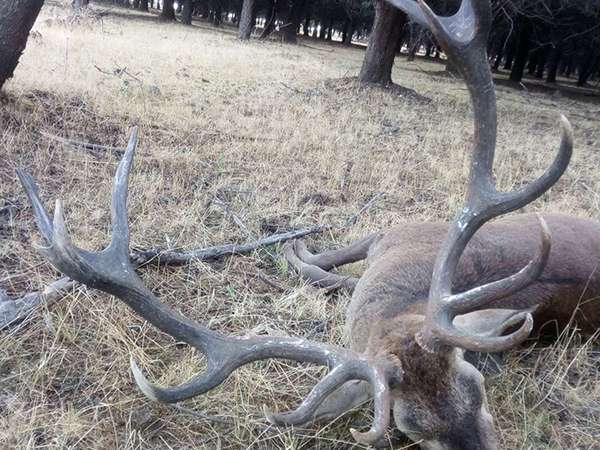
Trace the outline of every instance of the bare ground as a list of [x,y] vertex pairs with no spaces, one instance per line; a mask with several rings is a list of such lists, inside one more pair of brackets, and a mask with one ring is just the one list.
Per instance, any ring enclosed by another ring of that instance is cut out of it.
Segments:
[[[78,244],[98,250],[108,239],[110,182],[118,159],[112,154],[75,149],[51,139],[40,132],[121,147],[132,124],[140,125],[141,140],[130,185],[130,218],[133,247],[171,246],[188,247],[245,240],[245,234],[212,200],[225,200],[254,235],[288,227],[341,221],[377,192],[386,196],[346,233],[327,233],[311,241],[319,249],[345,244],[367,233],[402,222],[451,219],[462,198],[472,126],[467,92],[460,81],[433,75],[440,67],[421,60],[412,65],[399,58],[393,75],[396,81],[433,101],[429,102],[375,88],[359,89],[349,77],[357,73],[363,56],[359,49],[329,48],[322,44],[287,46],[274,43],[238,43],[233,35],[200,26],[191,28],[155,22],[150,16],[132,22],[126,15],[69,19],[70,9],[51,3],[43,11],[30,44],[0,106],[0,286],[13,296],[38,289],[58,275],[36,252],[32,244],[39,240],[27,201],[14,175],[15,167],[24,167],[36,178],[48,207],[58,196],[65,201],[68,227]],[[286,409],[296,404],[323,370],[279,361],[254,363],[239,370],[219,388],[184,404],[185,410],[149,403],[134,386],[127,359],[132,352],[155,381],[168,385],[184,381],[203,367],[198,355],[144,323],[117,300],[80,288],[52,308],[45,308],[29,326],[0,332],[0,448],[352,448],[348,427],[368,424],[369,407],[307,431],[267,428],[261,405]],[[344,294],[329,295],[304,285],[285,265],[276,247],[247,256],[177,268],[145,268],[140,274],[162,300],[214,329],[232,333],[279,333],[343,343],[344,310],[350,298]],[[488,395],[504,449],[600,449],[600,348],[571,330],[554,343],[528,345],[507,355],[507,364],[499,374],[488,377]],[[501,187],[512,188],[544,171],[558,145],[558,113],[566,114],[575,126],[576,151],[571,168],[553,190],[528,207],[527,211],[557,211],[598,218],[600,207],[598,106],[540,93],[521,93],[502,87],[498,88],[500,124],[496,173]],[[361,273],[360,265],[347,270]]]

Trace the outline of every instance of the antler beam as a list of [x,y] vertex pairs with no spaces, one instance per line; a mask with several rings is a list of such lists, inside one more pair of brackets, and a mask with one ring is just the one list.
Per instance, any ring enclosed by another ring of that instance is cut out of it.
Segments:
[[366,380],[372,385],[375,404],[375,417],[370,430],[366,433],[352,432],[358,441],[368,445],[382,438],[390,421],[390,381],[401,377],[400,361],[388,359],[375,359],[343,349],[298,338],[260,336],[256,337],[238,337],[219,334],[183,316],[161,302],[143,283],[136,273],[129,259],[129,233],[127,211],[128,180],[137,141],[137,131],[134,127],[125,153],[117,169],[113,184],[111,213],[112,223],[112,239],[107,248],[99,252],[90,252],[74,246],[67,232],[61,202],[57,200],[53,220],[50,219],[40,199],[34,180],[22,170],[17,172],[32,204],[38,227],[46,243],[40,250],[56,268],[66,275],[88,286],[111,294],[123,301],[142,317],[164,332],[192,346],[205,355],[208,362],[206,371],[181,385],[167,388],[151,385],[132,358],[131,365],[135,380],[144,394],[152,400],[171,403],[202,394],[218,386],[237,368],[253,361],[272,358],[280,358],[329,366],[330,373],[317,384],[303,403],[295,410],[280,414],[271,414],[267,417],[274,423],[292,425],[306,422],[330,393],[349,380]]
[[496,99],[492,76],[489,66],[486,47],[492,20],[490,0],[463,0],[457,13],[449,17],[438,17],[423,0],[388,0],[394,5],[405,12],[415,21],[429,28],[443,48],[449,59],[461,73],[469,90],[474,112],[474,142],[466,198],[463,206],[453,221],[436,259],[430,288],[426,322],[417,339],[421,346],[433,352],[441,347],[456,346],[475,351],[501,351],[522,342],[531,332],[533,321],[530,313],[518,314],[523,320],[518,330],[508,335],[494,338],[466,335],[452,325],[455,316],[479,309],[493,301],[506,297],[526,287],[537,279],[544,269],[550,250],[550,232],[541,218],[542,241],[538,255],[520,272],[508,278],[458,294],[452,294],[452,282],[461,256],[469,241],[480,227],[489,220],[520,208],[536,199],[551,187],[565,171],[572,155],[573,141],[572,129],[567,119],[561,115],[562,138],[557,157],[542,176],[519,191],[499,192],[495,185],[492,172],[496,142],[497,124]]

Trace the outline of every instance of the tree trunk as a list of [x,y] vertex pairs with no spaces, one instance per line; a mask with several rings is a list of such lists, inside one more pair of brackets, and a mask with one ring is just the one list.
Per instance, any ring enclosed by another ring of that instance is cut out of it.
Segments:
[[191,25],[192,23],[193,1],[194,0],[184,0],[183,2],[183,6],[181,20],[183,24],[187,25]]
[[514,82],[521,82],[529,53],[530,43],[530,35],[531,25],[529,20],[526,16],[521,16],[519,24],[519,33],[516,52],[515,59],[510,76],[510,80]]
[[574,63],[574,56],[572,50],[571,52],[567,57],[564,68],[564,75],[566,78],[570,78],[574,69],[575,64]]
[[498,71],[505,52],[506,40],[508,36],[504,34],[497,40],[497,45],[495,49],[495,54],[493,58],[494,62],[492,67],[493,71],[497,72]]
[[343,34],[342,39],[344,45],[349,46],[352,44],[352,40],[354,32],[354,24],[351,20],[347,20],[344,26]]
[[406,29],[409,28],[405,26],[403,29],[399,39],[398,39],[395,51],[396,55],[400,55],[403,47],[406,42],[407,38],[407,36]]
[[289,43],[297,43],[297,32],[306,4],[306,0],[294,0],[289,11],[289,13],[285,22],[283,30],[283,41]]
[[537,49],[529,53],[529,59],[527,67],[528,75],[532,75],[536,74],[539,57],[539,49]]
[[241,15],[239,25],[239,29],[238,38],[241,40],[248,40],[252,33],[254,27],[255,21],[255,4],[256,4],[255,0],[243,0]]
[[135,9],[139,9],[140,0],[133,0],[133,8]]
[[492,68],[493,71],[496,72],[498,71],[503,57],[504,51],[503,49],[496,53],[494,61]]
[[139,5],[139,10],[142,11],[148,12],[149,10],[149,4],[148,0],[140,0]]
[[506,49],[506,53],[505,62],[504,67],[503,65],[504,70],[512,70],[512,68],[515,56],[516,51],[517,37],[513,36],[509,41],[508,45]]
[[538,64],[535,76],[538,79],[542,79],[547,65],[549,51],[549,47],[550,46],[546,45],[540,49],[540,52],[538,56]]
[[421,41],[420,37],[416,37],[410,44],[408,51],[407,61],[414,61],[418,50],[421,46]]
[[201,17],[205,19],[209,19],[210,15],[210,10],[208,2],[208,0],[201,0],[197,5],[197,14]]
[[284,42],[292,44],[296,44],[297,42],[297,29],[294,25],[293,22],[286,21],[286,22],[282,28],[282,32],[283,40]]
[[243,1],[240,1],[235,8],[235,10],[233,18],[233,22],[236,26],[239,29],[241,17],[241,11],[243,7]]
[[0,90],[6,80],[12,77],[19,59],[25,48],[30,31],[36,19],[43,4],[43,0],[16,0],[8,1],[2,0],[0,4]]
[[309,31],[311,19],[309,15],[307,15],[304,22],[303,27],[303,32],[304,36],[308,37],[309,35]]
[[265,25],[259,39],[264,39],[268,37],[275,28],[275,22],[277,10],[277,0],[271,0],[270,6],[267,11],[271,12],[266,20]]
[[563,43],[559,42],[554,44],[554,46],[552,50],[548,67],[548,72],[546,80],[547,83],[555,83],[560,61],[562,57],[562,44]]
[[590,77],[597,69],[598,63],[600,59],[597,54],[596,49],[593,47],[591,45],[583,55],[581,63],[579,67],[579,71],[578,75],[577,86],[581,87],[585,86],[587,82]]
[[162,11],[160,15],[160,19],[166,21],[174,21],[175,19],[174,0],[163,0],[163,6]]
[[333,31],[333,19],[330,19],[328,23],[326,38],[326,40],[332,41]]
[[350,29],[350,20],[345,20],[342,29],[342,34],[341,39],[342,37],[342,43],[344,43],[346,45],[347,38],[349,29]]
[[376,83],[386,86],[392,84],[391,74],[395,56],[395,52],[398,41],[402,35],[402,30],[407,20],[405,14],[385,1],[383,0],[375,0],[375,18],[359,77],[360,83]]
[[433,44],[431,42],[426,45],[426,49],[425,56],[427,57],[431,57],[433,49]]
[[221,0],[212,0],[211,2],[211,6],[212,22],[213,26],[218,27],[221,25],[222,21],[223,6],[221,2]]
[[74,9],[78,9],[87,7],[89,3],[89,0],[73,0],[72,2],[72,6]]
[[318,38],[322,40],[324,40],[326,36],[326,28],[323,21],[322,20],[319,24],[319,31]]

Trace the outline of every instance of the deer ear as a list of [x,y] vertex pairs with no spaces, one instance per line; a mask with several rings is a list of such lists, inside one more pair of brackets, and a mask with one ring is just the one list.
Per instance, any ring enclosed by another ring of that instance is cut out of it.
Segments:
[[518,318],[525,318],[527,313],[532,313],[535,308],[527,310],[501,309],[487,309],[476,311],[455,317],[453,323],[456,328],[467,334],[489,337],[493,337],[500,336],[523,322]]
[[313,421],[332,420],[338,418],[347,412],[358,407],[369,400],[371,396],[369,383],[357,380],[353,380],[347,382],[330,394],[314,413],[313,417]]
[[[473,312],[455,317],[453,321],[454,326],[459,330],[465,333],[472,335],[491,337],[499,336],[509,331],[520,324],[521,320],[514,321],[520,317],[524,317],[524,314],[533,312],[534,308],[525,311],[509,309],[487,309]],[[495,374],[499,373],[504,361],[503,355],[498,353],[481,353],[470,351],[465,351],[463,355],[464,359],[472,365],[479,371],[484,374]]]

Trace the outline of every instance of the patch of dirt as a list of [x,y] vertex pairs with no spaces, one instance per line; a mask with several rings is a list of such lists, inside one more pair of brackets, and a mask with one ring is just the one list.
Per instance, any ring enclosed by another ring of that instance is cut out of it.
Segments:
[[431,102],[431,98],[422,95],[412,89],[393,83],[384,85],[376,83],[361,83],[358,81],[358,77],[346,77],[342,78],[325,80],[324,83],[325,88],[334,92],[338,93],[350,90],[355,91],[359,91],[378,90],[388,92],[393,95],[399,97],[422,104],[427,104]]

